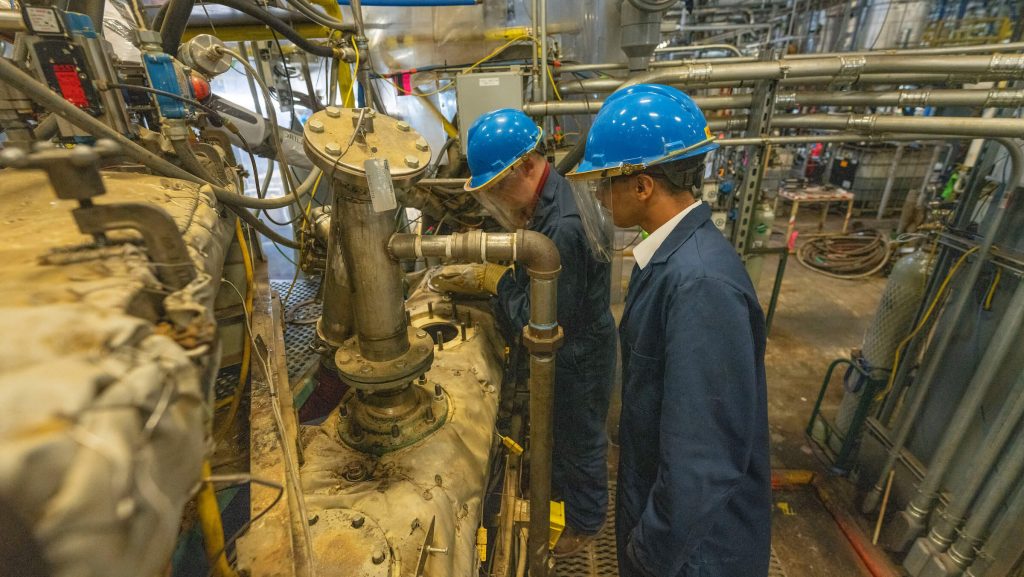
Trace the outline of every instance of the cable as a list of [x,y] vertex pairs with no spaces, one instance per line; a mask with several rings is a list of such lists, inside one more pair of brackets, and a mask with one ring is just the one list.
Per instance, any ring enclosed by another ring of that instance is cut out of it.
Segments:
[[202,110],[215,119],[220,124],[224,124],[224,120],[216,110],[194,99],[170,92],[139,85],[116,83],[106,83],[107,87],[148,93],[160,96],[171,98]]
[[[243,348],[239,380],[230,399],[230,411],[214,434],[215,443],[219,443],[225,437],[236,417],[248,378],[251,350],[251,334],[243,342]],[[243,313],[246,319],[250,319],[252,314],[254,285],[254,272],[251,252],[242,230],[241,223],[236,220],[236,238],[242,253],[246,284],[246,292],[245,297],[242,301],[243,305]],[[247,320],[244,327],[247,332],[251,323]]]
[[943,297],[947,287],[958,270],[971,254],[979,250],[980,246],[975,246],[962,254],[950,269],[937,290],[935,295],[918,324],[905,339],[900,342],[895,351],[893,364],[889,374],[889,378],[885,389],[876,396],[876,401],[884,399],[893,389],[901,355],[904,349],[926,324],[935,310],[938,303]]
[[301,208],[301,200],[291,181],[291,174],[284,153],[284,148],[276,115],[268,87],[251,64],[244,58],[236,52],[221,46],[217,46],[216,51],[230,56],[236,60],[253,76],[263,93],[268,109],[268,115],[276,143],[278,161],[281,165],[282,171],[282,182],[286,195],[290,193],[297,205]]
[[[224,537],[222,517],[212,482],[204,480],[196,497],[196,505],[202,531],[204,544],[208,557],[208,561],[217,577],[238,577],[236,572],[231,568],[224,553]],[[205,480],[212,476],[209,460],[203,460],[202,474]]]
[[270,12],[261,8],[252,2],[245,0],[206,0],[212,3],[219,4],[239,11],[261,22],[282,35],[302,50],[320,57],[334,57],[336,53],[335,49],[329,45],[322,45],[314,44],[287,23]]
[[557,85],[553,77],[550,66],[545,66],[546,71],[549,78],[551,82],[552,89],[555,96],[558,101],[562,101],[563,99],[557,87]]
[[354,37],[350,37],[350,39],[352,46],[355,51],[355,61],[353,71],[351,76],[349,100],[354,108],[356,101],[355,94],[356,80],[360,64],[360,54]]
[[820,236],[807,241],[797,249],[797,259],[805,267],[830,277],[847,280],[867,277],[877,273],[888,263],[890,243],[885,235],[874,230],[848,235],[832,235]]
[[[264,516],[278,504],[283,496],[285,491],[284,486],[267,481],[252,478],[248,479],[250,483],[264,486],[274,489],[278,491],[271,503],[257,514],[243,524],[225,543],[221,550],[211,557],[217,558],[230,548],[237,540],[247,532],[252,525]],[[215,573],[216,567],[212,567],[206,577],[213,577]]]

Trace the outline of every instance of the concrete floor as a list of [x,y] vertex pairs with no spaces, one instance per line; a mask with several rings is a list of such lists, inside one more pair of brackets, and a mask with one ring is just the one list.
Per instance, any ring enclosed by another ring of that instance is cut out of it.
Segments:
[[[769,412],[773,468],[805,469],[827,476],[826,467],[810,448],[804,432],[828,364],[835,358],[849,355],[851,349],[858,348],[878,304],[887,279],[880,276],[863,280],[847,281],[830,278],[807,269],[791,256],[786,270],[766,352]],[[776,492],[773,525],[773,541],[776,552],[790,577],[842,577],[870,575],[811,487]],[[766,259],[758,289],[765,307],[771,291],[777,259]],[[837,378],[823,404],[823,411],[831,418],[842,396]],[[798,230],[810,233],[815,221],[808,215],[808,226],[798,226]],[[837,229],[842,221],[837,217],[830,219],[828,229]],[[781,234],[775,234],[772,242],[781,242]],[[840,489],[847,482],[835,480]],[[866,226],[874,225],[874,221],[865,221]]]

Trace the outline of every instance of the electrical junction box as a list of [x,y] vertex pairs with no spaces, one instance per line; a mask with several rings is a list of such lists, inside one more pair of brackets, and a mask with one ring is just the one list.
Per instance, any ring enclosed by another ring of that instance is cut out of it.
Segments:
[[509,71],[460,74],[456,77],[457,111],[461,151],[465,155],[468,129],[476,119],[485,113],[504,108],[523,109],[523,77],[519,67],[512,67]]

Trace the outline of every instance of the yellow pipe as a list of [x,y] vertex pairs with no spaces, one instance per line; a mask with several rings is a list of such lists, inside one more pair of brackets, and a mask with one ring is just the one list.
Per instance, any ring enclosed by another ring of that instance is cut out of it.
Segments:
[[[225,554],[225,544],[222,520],[213,485],[208,479],[212,476],[212,471],[209,461],[204,461],[202,468],[203,481],[197,497],[197,507],[207,556],[213,568],[213,574],[218,577],[238,577],[238,574],[230,567]],[[212,558],[216,555],[216,559]]]
[[[340,59],[336,59],[337,73],[337,80],[339,92],[342,97],[341,106],[347,108],[351,108],[355,106],[354,95],[352,88],[354,82],[351,71],[348,65]],[[340,7],[336,0],[310,0],[315,4],[322,7],[328,16],[330,16],[339,21],[343,19]]]

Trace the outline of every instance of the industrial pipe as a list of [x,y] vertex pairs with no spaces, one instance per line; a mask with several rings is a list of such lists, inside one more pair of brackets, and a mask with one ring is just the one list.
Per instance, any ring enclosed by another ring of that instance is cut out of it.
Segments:
[[466,262],[515,261],[525,266],[530,277],[530,320],[524,331],[524,340],[530,352],[530,518],[527,550],[531,577],[548,575],[551,474],[553,442],[552,418],[554,386],[554,354],[561,342],[561,331],[557,323],[557,279],[561,269],[558,249],[549,238],[537,232],[521,230],[514,233],[484,233],[479,230],[445,236],[423,236],[411,234],[396,234],[391,237],[389,250],[395,259],[406,259],[432,257]]
[[913,132],[925,134],[972,136],[993,138],[998,137],[1018,138],[1024,136],[1024,119],[1008,118],[995,118],[987,119],[968,117],[906,117],[902,116],[809,114],[805,115],[777,116],[772,121],[773,128],[800,129],[824,129],[872,132]]
[[737,56],[743,56],[736,46],[729,44],[708,44],[706,45],[670,46],[668,46],[654,49],[655,54],[677,53],[684,52],[700,52],[712,50],[723,50],[731,52]]
[[[359,348],[362,355],[370,361],[388,361],[399,357],[409,350],[410,344],[404,307],[404,294],[401,270],[398,263],[390,258],[385,248],[394,229],[395,209],[377,214],[368,199],[366,191],[336,179],[333,184],[332,222],[332,232],[340,233],[340,248],[333,238],[329,245],[328,264],[335,266],[347,266],[351,295]],[[333,271],[328,280],[344,289],[344,279],[340,279],[341,271]]]
[[0,12],[0,32],[20,32],[26,30],[22,15],[20,11],[8,9],[2,9]]
[[1011,436],[1024,416],[1024,373],[1022,373],[1011,393],[1016,392],[1016,397],[1002,408],[984,441],[982,449],[972,460],[969,466],[972,473],[967,479],[965,485],[954,498],[929,532],[928,539],[931,543],[930,547],[937,552],[944,551],[949,546],[967,515],[971,506]]
[[[925,531],[927,520],[938,498],[943,482],[967,432],[987,394],[1012,350],[1016,350],[1016,345],[1024,319],[1024,281],[1018,286],[1004,316],[1000,320],[995,332],[968,386],[967,391],[957,406],[928,465],[927,474],[918,487],[915,496],[899,516],[900,523],[889,548],[898,551],[904,551]],[[1007,182],[1004,195],[1006,203],[1010,203],[1018,181]],[[972,293],[973,285],[964,285],[961,289],[964,294]],[[997,230],[993,228],[986,238],[996,235]],[[978,516],[973,514],[972,521]],[[1020,455],[1024,463],[1024,454]],[[948,331],[953,333],[953,326]]]
[[909,437],[916,419],[936,380],[941,363],[953,341],[954,330],[974,293],[971,289],[977,281],[988,257],[997,233],[1009,206],[1009,201],[1024,175],[1024,153],[1016,141],[1007,138],[994,139],[1008,151],[1012,167],[1010,179],[1007,183],[1007,200],[995,206],[995,216],[991,220],[978,250],[962,284],[963,289],[957,293],[943,316],[950,319],[948,328],[936,337],[928,351],[927,360],[917,379],[914,393],[887,455],[887,459],[873,487],[865,498],[862,509],[866,512],[875,510],[882,493],[887,477],[894,467]]
[[[985,551],[997,554],[1002,551],[1019,551],[1020,536],[1024,530],[1024,489],[1018,489],[1005,508],[1002,518],[985,542]],[[987,575],[1009,575],[1019,560],[1015,555],[1000,555],[994,559],[991,555],[984,555],[974,559],[966,573],[970,577],[983,577]]]
[[[700,63],[652,71],[631,77],[628,81],[619,83],[614,89],[644,83],[688,85],[712,82],[793,79],[824,76],[839,80],[846,78],[853,80],[868,74],[917,74],[942,73],[954,70],[961,74],[998,75],[1003,78],[1024,78],[1024,59],[1000,54],[984,55],[927,55],[912,59],[902,55],[879,55],[851,56],[842,55],[802,59],[781,59],[766,61],[731,63]],[[594,86],[608,86],[603,79],[587,79],[565,84],[574,87],[567,93],[596,91]],[[904,80],[899,84],[905,84],[910,81]]]
[[289,40],[299,48],[316,56],[323,57],[340,57],[338,52],[329,45],[318,45],[311,42],[286,22],[268,11],[247,0],[210,0],[210,2],[222,5],[239,11],[260,21]]
[[[168,54],[176,55],[181,42],[182,35],[187,25],[195,0],[168,0],[165,14],[159,30],[162,44],[163,51]],[[102,29],[102,23],[93,23],[97,29]]]
[[[1013,443],[1005,456],[1006,466],[991,481],[980,501],[974,509],[961,532],[958,540],[948,550],[937,557],[937,562],[947,569],[946,575],[960,575],[972,562],[978,554],[978,550],[988,536],[990,527],[1001,507],[1020,480],[1020,475],[1024,469],[1024,439],[1018,439],[1018,443]],[[1020,283],[1017,293],[1024,292],[1024,283]]]
[[[812,106],[846,106],[901,107],[956,106],[990,108],[1012,108],[1024,106],[1024,90],[1006,90],[950,89],[943,90],[859,91],[827,92],[801,92],[781,93],[776,96],[776,106],[785,107]],[[555,101],[528,103],[523,106],[524,113],[535,116],[583,114],[593,114],[599,111],[603,105],[603,100],[585,100],[581,101]],[[742,94],[723,96],[696,96],[692,99],[703,111],[751,107],[753,95]]]

